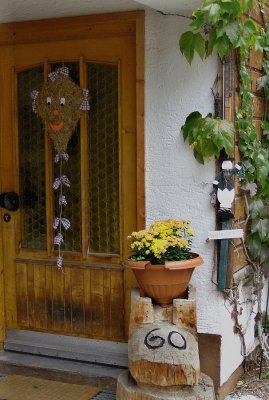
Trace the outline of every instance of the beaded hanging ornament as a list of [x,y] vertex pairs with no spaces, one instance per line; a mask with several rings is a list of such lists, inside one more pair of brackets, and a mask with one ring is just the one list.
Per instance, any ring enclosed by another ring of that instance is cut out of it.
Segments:
[[68,161],[69,157],[66,151],[68,143],[81,115],[82,111],[89,111],[88,89],[82,89],[69,78],[69,69],[64,66],[52,72],[48,76],[48,82],[44,84],[40,92],[35,90],[31,92],[33,112],[37,114],[41,119],[47,132],[48,132],[56,150],[56,154],[54,159],[55,163],[60,163],[60,176],[54,179],[53,188],[58,195],[58,216],[55,216],[53,227],[55,232],[54,241],[54,245],[58,247],[57,267],[62,270],[63,262],[61,247],[64,241],[63,230],[69,230],[71,226],[70,221],[64,217],[64,208],[67,204],[66,196],[64,194],[64,187],[70,187],[70,182],[67,176],[63,174],[62,169],[63,161]]

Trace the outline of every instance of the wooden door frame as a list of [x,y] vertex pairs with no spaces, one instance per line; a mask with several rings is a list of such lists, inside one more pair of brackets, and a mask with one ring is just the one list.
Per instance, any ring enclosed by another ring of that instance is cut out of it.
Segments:
[[[137,205],[136,216],[137,214],[136,229],[142,229],[145,225],[145,201],[144,136],[144,11],[135,11],[137,12],[118,13],[64,18],[22,22],[14,23],[9,23],[0,25],[0,41],[1,53],[7,56],[12,49],[12,45],[50,42],[64,40],[88,39],[98,37],[107,37],[111,36],[111,26],[114,26],[113,32],[117,31],[117,35],[127,35],[131,32],[135,35],[136,53],[136,100],[136,186]],[[3,240],[3,233],[2,224],[0,224],[0,252],[1,256],[0,261],[0,347],[3,346],[3,342],[5,338],[5,314],[9,311],[5,309],[4,292],[4,273],[3,250],[2,246]],[[3,147],[2,138],[5,133],[6,128],[0,118],[0,150],[1,162],[4,161],[4,169],[10,167],[10,161]],[[0,176],[0,193],[6,191],[12,191],[13,188],[4,183]],[[3,72],[3,68],[0,62],[0,76],[2,80],[5,79]],[[0,209],[0,217],[3,218],[4,210]],[[1,101],[0,103],[0,116],[3,111]],[[126,307],[129,308],[129,300],[126,298]],[[131,283],[126,282],[127,290]]]

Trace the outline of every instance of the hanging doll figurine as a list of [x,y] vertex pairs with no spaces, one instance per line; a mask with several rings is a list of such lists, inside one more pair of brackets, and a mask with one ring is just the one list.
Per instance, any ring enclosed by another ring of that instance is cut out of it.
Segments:
[[64,187],[70,187],[70,182],[66,175],[63,174],[63,161],[67,161],[69,157],[66,151],[68,143],[80,117],[82,111],[89,110],[88,93],[88,89],[82,89],[69,78],[69,69],[64,66],[52,72],[48,76],[48,82],[44,84],[40,92],[34,90],[31,94],[33,112],[39,115],[44,125],[45,129],[49,134],[56,150],[55,163],[60,163],[60,176],[55,178],[53,185],[53,189],[58,192],[58,216],[55,216],[53,227],[55,231],[54,245],[58,247],[57,267],[62,270],[63,260],[61,246],[64,241],[62,230],[68,230],[71,226],[70,221],[64,217],[64,207],[68,204],[64,192]]
[[241,181],[244,175],[242,163],[237,163],[233,168],[232,158],[227,158],[223,160],[221,167],[221,172],[217,176],[213,182],[214,189],[211,194],[211,202],[216,204],[216,198],[219,203],[219,209],[217,213],[217,218],[220,220],[228,220],[234,218],[231,208],[235,197],[234,180],[235,173]]

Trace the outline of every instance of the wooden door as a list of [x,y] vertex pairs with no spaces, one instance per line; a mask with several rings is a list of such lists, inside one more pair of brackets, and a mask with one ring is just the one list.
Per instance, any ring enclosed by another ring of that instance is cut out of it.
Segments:
[[[20,208],[14,212],[1,208],[2,265],[4,279],[1,281],[4,291],[3,305],[0,315],[2,339],[4,338],[4,328],[22,329],[107,340],[125,341],[128,315],[129,291],[134,282],[130,274],[126,276],[122,267],[122,259],[128,255],[127,234],[143,225],[143,163],[142,137],[142,99],[143,65],[141,54],[143,31],[143,16],[139,13],[32,22],[0,26],[0,68],[1,192],[15,191],[20,195]],[[63,273],[57,269],[55,260],[57,255],[53,240],[53,223],[56,206],[55,193],[51,187],[58,172],[54,161],[54,148],[38,117],[32,112],[30,91],[40,89],[47,78],[47,74],[64,64],[70,71],[71,77],[80,87],[89,87],[91,111],[83,114],[68,146],[69,161],[64,164],[64,174],[68,176],[71,186],[66,193],[68,203],[64,211],[71,222],[71,229],[65,233]],[[139,59],[142,65],[136,66]]]

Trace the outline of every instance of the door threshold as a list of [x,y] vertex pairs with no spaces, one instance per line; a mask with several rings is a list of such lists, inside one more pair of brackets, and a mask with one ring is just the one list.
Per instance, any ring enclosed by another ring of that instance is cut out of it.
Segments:
[[61,359],[74,360],[84,362],[128,368],[128,347],[127,343],[114,342],[61,335],[24,330],[9,329],[4,344],[4,350],[30,354],[46,356]]

